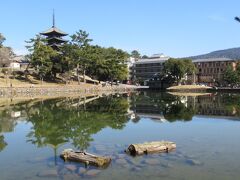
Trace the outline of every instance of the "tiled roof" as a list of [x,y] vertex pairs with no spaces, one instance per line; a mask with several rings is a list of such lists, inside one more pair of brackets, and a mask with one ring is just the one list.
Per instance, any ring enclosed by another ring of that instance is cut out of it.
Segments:
[[68,35],[68,34],[62,31],[56,27],[53,27],[39,34],[46,35],[54,32],[60,34],[64,36]]
[[57,37],[52,37],[47,39],[48,41],[51,40],[56,40],[62,42],[67,42],[67,40]]
[[215,62],[222,61],[220,62],[227,61],[235,61],[229,58],[208,58],[206,59],[197,59],[192,61],[193,63],[204,62]]
[[141,59],[138,61],[134,63],[136,64],[142,64],[157,63],[162,63],[168,60],[170,58],[168,57],[163,57],[159,58],[147,59]]

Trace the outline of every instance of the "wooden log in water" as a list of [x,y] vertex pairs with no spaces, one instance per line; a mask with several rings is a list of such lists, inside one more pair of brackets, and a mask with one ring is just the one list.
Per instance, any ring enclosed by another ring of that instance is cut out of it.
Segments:
[[141,144],[132,144],[127,148],[126,152],[132,155],[138,155],[154,153],[168,152],[173,150],[176,149],[176,144],[172,142],[166,141],[158,141],[156,142],[148,142]]
[[78,151],[80,152],[74,151],[71,149],[65,149],[60,156],[62,158],[66,161],[73,161],[78,162],[85,163],[85,165],[91,165],[99,167],[106,167],[110,164],[111,160],[111,158],[110,157],[106,157],[94,155],[89,153]]

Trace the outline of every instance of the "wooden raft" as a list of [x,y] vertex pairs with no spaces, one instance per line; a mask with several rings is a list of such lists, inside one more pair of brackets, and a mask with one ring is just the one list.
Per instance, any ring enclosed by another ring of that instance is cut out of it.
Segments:
[[156,142],[148,142],[141,144],[132,144],[127,148],[126,152],[132,155],[138,155],[154,153],[167,152],[171,151],[175,149],[176,149],[176,144],[172,142],[166,141],[160,141]]
[[60,156],[62,158],[66,161],[73,161],[78,162],[85,163],[85,165],[91,165],[99,167],[106,167],[110,164],[111,160],[111,158],[109,157],[97,156],[89,153],[83,152],[74,151],[71,149],[65,149]]

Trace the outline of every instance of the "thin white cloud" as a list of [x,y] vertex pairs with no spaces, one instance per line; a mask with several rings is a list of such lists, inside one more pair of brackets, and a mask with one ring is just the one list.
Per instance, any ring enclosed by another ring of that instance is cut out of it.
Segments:
[[223,16],[222,15],[212,14],[213,15],[209,15],[208,18],[209,20],[217,22],[226,22],[227,19]]

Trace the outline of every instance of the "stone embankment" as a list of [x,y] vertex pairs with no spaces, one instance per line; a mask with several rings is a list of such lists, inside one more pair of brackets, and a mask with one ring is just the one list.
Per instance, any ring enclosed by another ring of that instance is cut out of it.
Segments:
[[0,97],[32,97],[47,96],[51,97],[52,96],[66,96],[79,95],[92,94],[105,93],[112,92],[110,93],[117,92],[125,92],[134,91],[139,88],[138,86],[124,85],[104,86],[105,87],[94,85],[84,86],[78,85],[80,86],[71,86],[65,85],[67,86],[62,86],[42,87],[0,87]]

